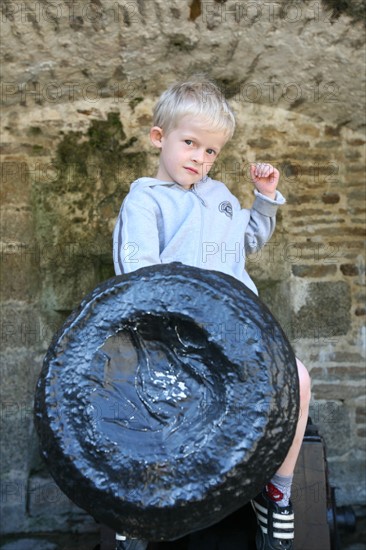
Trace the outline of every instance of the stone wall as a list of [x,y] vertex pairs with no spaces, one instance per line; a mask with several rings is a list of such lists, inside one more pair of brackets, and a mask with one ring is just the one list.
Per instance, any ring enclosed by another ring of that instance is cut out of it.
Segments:
[[252,191],[247,172],[249,162],[268,160],[281,169],[281,189],[287,200],[278,217],[277,232],[261,253],[249,259],[248,268],[260,288],[261,295],[282,323],[296,351],[311,371],[313,383],[312,416],[327,441],[331,481],[337,488],[338,504],[363,504],[365,497],[364,473],[366,428],[364,374],[365,348],[364,182],[365,150],[363,99],[360,78],[363,68],[363,27],[347,13],[334,17],[321,3],[253,2],[145,1],[99,0],[78,2],[46,1],[3,2],[2,26],[4,62],[2,87],[1,206],[2,311],[1,410],[2,530],[7,532],[93,529],[93,522],[66,499],[50,479],[39,458],[32,420],[33,389],[52,335],[85,294],[99,282],[113,275],[111,234],[118,211],[131,181],[140,175],[154,175],[158,159],[148,140],[152,106],[166,85],[191,73],[204,72],[216,79],[232,103],[238,122],[237,132],[218,160],[213,174],[226,182],[246,207],[252,202]]

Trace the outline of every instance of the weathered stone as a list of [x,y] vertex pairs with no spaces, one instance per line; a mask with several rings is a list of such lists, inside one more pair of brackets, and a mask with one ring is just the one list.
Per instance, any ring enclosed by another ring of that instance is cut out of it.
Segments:
[[352,444],[352,436],[350,412],[349,408],[339,400],[335,400],[329,395],[326,401],[312,401],[309,414],[314,424],[316,424],[326,443],[327,451],[327,455],[333,456],[342,456],[347,452]]
[[347,384],[347,386],[341,385],[335,381],[334,383],[318,383],[313,389],[313,394],[315,399],[321,399],[325,394],[329,400],[338,400],[353,399],[361,396],[365,394],[365,389],[364,385],[360,384],[354,385]]
[[308,141],[303,141],[297,140],[299,141],[290,141],[288,142],[288,146],[294,147],[307,148],[311,145],[310,144]]
[[320,133],[319,129],[309,124],[306,124],[304,123],[299,126],[299,130],[302,135],[302,133],[305,134],[310,135],[313,137],[317,137],[321,134]]
[[[334,460],[328,456],[328,462],[330,479],[331,485],[337,487],[337,505],[351,505],[355,502],[361,502],[366,479],[364,464],[364,459],[360,459],[356,452],[350,449],[348,453],[345,453],[344,457],[341,459]],[[343,481],[342,485],[338,487],[336,481],[338,479],[342,479]]]
[[366,423],[366,408],[364,407],[356,407],[356,423]]
[[[50,1],[29,6],[25,14],[13,4],[5,5],[3,19],[6,63],[4,67],[4,99],[7,104],[26,107],[84,99],[92,107],[103,97],[128,96],[131,81],[150,94],[162,88],[162,82],[191,73],[194,66],[200,68],[209,61],[214,76],[221,81],[226,92],[238,95],[243,102],[253,101],[278,106],[313,117],[320,116],[332,125],[346,124],[356,129],[362,125],[362,92],[356,85],[348,94],[349,84],[357,81],[363,63],[362,48],[357,46],[362,38],[362,23],[350,24],[347,15],[332,20],[321,3],[299,9],[287,4],[260,5],[246,8],[241,3],[197,2],[172,3],[169,9],[163,9],[160,0],[155,0],[147,6],[142,2],[123,5],[101,3],[86,10],[81,3],[74,6],[56,5]],[[37,57],[26,45],[32,41],[38,44],[42,54]],[[341,63],[342,69],[334,79],[334,68]],[[343,38],[338,41],[336,50],[332,45],[335,35]],[[190,51],[199,43],[193,63]],[[104,51],[103,62],[91,64],[100,57],[100,51]],[[255,86],[255,94],[249,92],[248,85]],[[232,39],[233,25],[236,30],[235,40]],[[255,40],[258,35],[265,36],[265,40]],[[27,41],[21,40],[26,32]],[[268,75],[268,66],[273,72]]]
[[324,134],[327,136],[334,136],[338,137],[340,135],[340,131],[341,129],[338,125],[337,127],[331,126],[326,125],[324,130]]
[[365,144],[365,139],[359,138],[355,138],[347,140],[347,143],[352,146],[361,146]]
[[201,4],[200,0],[192,0],[190,7],[190,17],[189,15],[190,20],[194,21],[199,17],[200,17],[202,13]]
[[338,142],[336,141],[322,141],[315,144],[315,147],[320,148],[324,148],[328,149],[329,148],[338,147]]
[[[359,353],[351,351],[335,351],[329,355],[329,359],[334,362],[339,363],[346,363],[355,365],[362,364],[363,358],[362,353]],[[338,372],[336,368],[329,366],[329,372]],[[339,372],[344,372],[347,376],[347,371],[343,367],[339,367],[340,371]]]
[[39,368],[39,362],[42,356],[28,348],[24,347],[16,350],[17,359],[9,349],[1,353],[1,373],[2,377],[1,394],[4,411],[3,420],[10,419],[18,415],[21,422],[30,420],[32,416],[32,406],[33,396]]
[[46,477],[38,475],[31,475],[28,481],[27,491],[27,495],[29,515],[32,518],[47,516],[47,510],[51,505],[55,515],[84,515],[84,513],[73,504],[50,476]]
[[342,264],[341,266],[340,264],[340,269],[344,276],[357,276],[359,273],[358,266],[353,264]]
[[273,143],[271,140],[263,138],[255,140],[248,140],[248,145],[256,149],[265,149],[270,148]]
[[[319,217],[321,218],[316,218],[312,221],[314,221],[314,225],[320,226],[325,225],[329,225],[328,218],[324,217],[324,218]],[[295,219],[294,218],[293,223],[295,227],[300,227],[300,228],[305,226],[308,224],[302,219]],[[341,217],[333,217],[332,219],[332,223],[336,226],[345,222],[345,219]],[[323,227],[319,232],[320,234],[324,234]],[[327,231],[326,234],[329,234],[329,231]]]
[[[343,382],[348,380],[352,373],[352,381],[364,381],[364,375],[365,373],[363,368],[354,366],[350,367],[336,366],[338,367],[327,367],[326,369],[315,367],[312,370],[312,378],[320,380],[325,380],[326,382],[341,381]],[[352,363],[352,361],[349,362]]]
[[294,304],[295,322],[298,327],[301,327],[301,332],[304,338],[318,336],[337,337],[347,333],[350,327],[351,322],[350,318],[351,296],[350,289],[347,283],[343,282],[312,282],[307,284],[305,288],[296,288],[296,283],[294,286]]
[[350,163],[347,167],[347,171],[353,173],[358,173],[362,178],[362,174],[363,176],[365,172],[365,168],[364,164]]
[[362,156],[361,155],[360,151],[356,150],[347,150],[349,151],[345,151],[345,158],[348,159],[353,160],[358,159]]
[[13,300],[23,300],[28,303],[36,300],[41,285],[39,280],[38,259],[38,248],[33,241],[22,243],[14,242],[3,243],[0,262],[1,282],[0,296],[2,301]]
[[[1,530],[2,536],[11,535],[17,533],[29,533],[56,532],[64,531],[71,532],[75,531],[79,533],[96,531],[97,527],[95,521],[62,495],[56,492],[52,478],[46,478],[40,483],[35,483],[24,476],[24,472],[13,471],[11,477],[3,476],[0,485],[2,500],[2,517],[7,519],[6,523],[2,521]],[[28,504],[32,501],[32,515],[29,514]],[[21,539],[18,549],[23,550]],[[49,513],[55,507],[56,513]],[[35,548],[38,550],[38,546],[33,546],[31,550]],[[70,526],[65,530],[65,525]]]
[[58,550],[58,545],[49,541],[39,538],[23,538],[17,541],[5,543],[2,547],[3,550],[33,550],[37,547],[37,550]]
[[2,205],[7,204],[13,204],[17,205],[26,203],[29,201],[30,193],[30,184],[31,182],[27,158],[23,156],[9,155],[1,162],[0,175],[1,173],[1,180],[0,197]]
[[318,266],[304,265],[293,265],[292,270],[293,274],[298,277],[324,277],[334,275],[337,271],[337,265],[322,265]]
[[[29,441],[30,431],[33,424],[33,395],[28,395],[26,400],[22,401],[18,398],[17,392],[15,390],[13,393],[2,398],[0,423],[1,431],[1,440],[2,450],[1,454],[2,468],[2,474],[4,477],[8,475],[11,476],[15,470],[23,473],[22,477],[27,478],[29,467]],[[14,447],[14,441],[16,444],[16,453]]]
[[337,204],[340,200],[340,196],[338,193],[334,193],[328,192],[327,193],[323,193],[322,198],[322,202],[324,202],[326,204]]
[[31,210],[28,205],[22,207],[20,206],[9,206],[5,209],[3,205],[0,215],[0,229],[3,240],[3,247],[5,248],[8,243],[26,243],[29,239],[29,235],[33,233],[34,229],[34,222]]
[[[345,227],[341,230],[344,237],[364,237],[365,232],[364,227],[360,226],[349,227]],[[317,230],[317,234],[326,237],[334,238],[336,230],[336,223],[335,226],[331,228],[327,227],[322,227]],[[324,221],[329,221],[328,219]]]

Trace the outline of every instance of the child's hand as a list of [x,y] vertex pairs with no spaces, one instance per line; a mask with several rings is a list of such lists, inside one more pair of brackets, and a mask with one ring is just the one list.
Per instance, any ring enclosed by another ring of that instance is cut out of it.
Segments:
[[276,194],[276,189],[278,184],[279,178],[279,171],[271,165],[266,163],[258,163],[250,166],[250,172],[253,183],[257,190],[264,195],[268,196],[269,198],[274,199]]

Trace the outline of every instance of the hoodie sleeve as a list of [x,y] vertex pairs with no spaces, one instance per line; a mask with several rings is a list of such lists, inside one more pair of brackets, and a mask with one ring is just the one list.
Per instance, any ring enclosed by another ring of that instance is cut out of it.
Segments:
[[245,250],[247,255],[257,252],[266,244],[271,237],[274,231],[276,222],[276,215],[278,207],[286,202],[282,194],[277,190],[275,200],[269,198],[255,190],[254,192],[256,197],[250,213],[250,218],[249,223],[246,229],[245,238]]
[[148,194],[144,191],[140,192],[130,192],[123,202],[113,233],[113,253],[114,267],[116,275],[130,272],[146,266],[161,263],[160,257],[158,228],[156,206],[152,200],[149,200]]

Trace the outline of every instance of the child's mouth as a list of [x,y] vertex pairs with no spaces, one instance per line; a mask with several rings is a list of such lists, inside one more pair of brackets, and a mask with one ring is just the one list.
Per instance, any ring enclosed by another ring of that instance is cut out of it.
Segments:
[[195,169],[191,167],[183,167],[187,170],[192,173],[197,175],[198,174],[198,170]]

